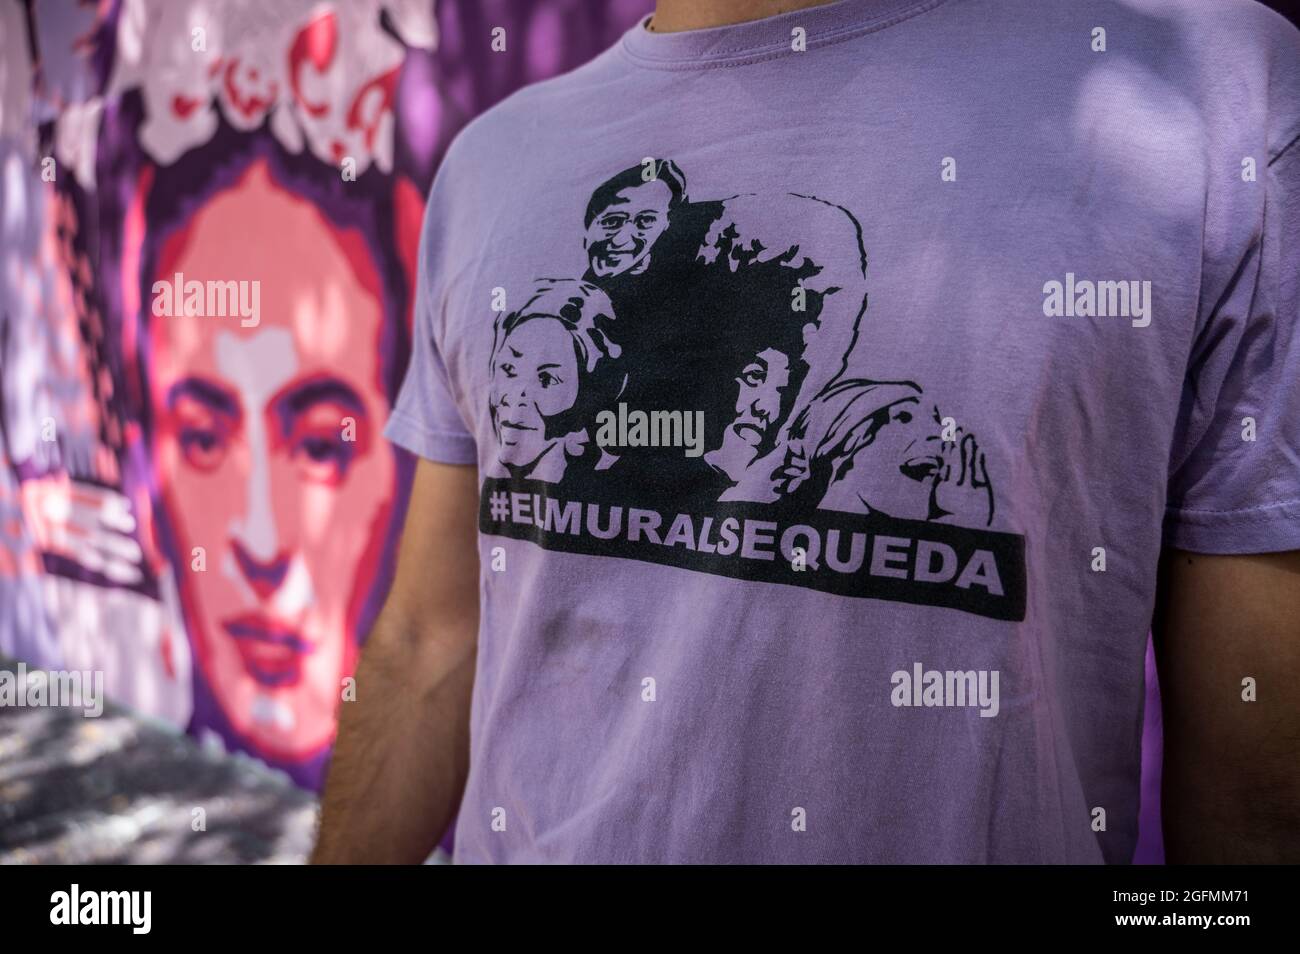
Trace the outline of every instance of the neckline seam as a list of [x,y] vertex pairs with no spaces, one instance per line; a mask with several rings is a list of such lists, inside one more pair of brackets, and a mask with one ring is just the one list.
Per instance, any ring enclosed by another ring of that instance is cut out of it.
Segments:
[[[917,0],[911,5],[883,16],[820,34],[809,42],[805,51],[793,51],[785,40],[758,47],[737,47],[712,51],[706,57],[674,56],[655,56],[633,49],[627,35],[620,39],[618,46],[621,53],[636,66],[649,69],[670,70],[700,70],[742,66],[833,45],[888,28],[944,5],[949,0]],[[632,29],[644,29],[644,19]],[[662,34],[659,36],[672,36],[681,34]]]

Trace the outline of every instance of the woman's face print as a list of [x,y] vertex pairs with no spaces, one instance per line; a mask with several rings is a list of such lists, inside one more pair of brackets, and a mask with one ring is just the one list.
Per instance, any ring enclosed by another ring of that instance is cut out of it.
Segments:
[[733,419],[723,431],[721,446],[710,456],[709,461],[736,480],[751,462],[771,448],[782,419],[783,399],[790,383],[790,368],[788,356],[779,350],[769,348],[760,352],[747,362],[736,377],[737,393]]
[[927,411],[915,398],[894,403],[876,413],[871,440],[859,448],[848,466],[837,465],[838,479],[830,485],[821,505],[826,508],[854,512],[877,512],[898,518],[918,520],[932,520],[936,487],[946,476],[944,444],[940,435],[940,425],[932,411]]
[[[901,518],[920,520],[929,519],[933,485],[942,467],[942,447],[937,424],[924,414],[918,402],[905,400],[882,411],[885,421],[877,431],[872,442],[857,455],[853,469],[863,471],[861,479],[871,489],[864,500],[872,510]],[[870,474],[879,474],[877,479],[869,479]]]
[[563,435],[549,440],[546,434],[546,421],[574,407],[578,394],[578,365],[572,336],[559,319],[544,316],[525,319],[512,329],[502,342],[494,361],[490,400],[493,422],[500,447],[499,459],[504,463],[519,466],[531,465]]

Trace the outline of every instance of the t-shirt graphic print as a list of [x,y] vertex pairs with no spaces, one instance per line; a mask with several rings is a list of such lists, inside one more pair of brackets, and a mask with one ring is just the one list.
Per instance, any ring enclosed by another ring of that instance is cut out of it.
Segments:
[[999,619],[1020,620],[1025,612],[1023,539],[997,527],[997,489],[978,437],[927,399],[922,381],[857,379],[846,372],[848,354],[868,332],[867,254],[855,214],[831,199],[794,192],[698,200],[688,195],[686,172],[670,159],[649,157],[594,186],[584,217],[587,270],[582,277],[537,277],[521,291],[502,289],[492,327],[489,410],[497,447],[482,489],[480,530],[533,542],[548,549],[650,561],[723,576],[802,586],[848,596],[938,605]]

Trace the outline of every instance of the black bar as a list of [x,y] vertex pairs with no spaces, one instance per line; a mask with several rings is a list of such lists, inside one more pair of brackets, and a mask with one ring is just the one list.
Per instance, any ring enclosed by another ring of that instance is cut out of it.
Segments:
[[[992,619],[1020,621],[1025,615],[1025,548],[1022,536],[947,524],[823,510],[795,511],[777,504],[717,503],[706,513],[685,513],[675,509],[568,497],[552,485],[522,478],[486,478],[481,491],[479,528],[484,534],[529,541],[548,550],[637,560],[733,578],[804,587],[838,595],[953,608]],[[629,532],[635,511],[657,514],[658,526],[652,535]],[[790,547],[802,547],[808,554],[807,567],[796,571],[781,544],[785,532],[791,532]],[[850,559],[857,535],[863,536],[861,562],[852,571],[835,570],[830,550],[839,554],[839,567],[855,565]],[[689,527],[690,543],[667,544],[673,526]],[[616,511],[619,529],[604,540],[597,532],[611,530]],[[744,547],[744,527],[752,529],[751,547]],[[792,531],[798,527],[808,528],[813,534]],[[947,566],[953,567],[950,577],[943,578]]]

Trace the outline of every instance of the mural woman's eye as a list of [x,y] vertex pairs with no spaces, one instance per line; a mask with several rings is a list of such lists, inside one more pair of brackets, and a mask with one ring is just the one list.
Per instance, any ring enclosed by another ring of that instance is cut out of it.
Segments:
[[547,370],[538,371],[538,380],[543,388],[548,388],[563,383],[561,378],[557,375]]
[[355,455],[356,440],[344,440],[344,430],[341,426],[336,429],[314,429],[295,435],[291,450],[303,473],[310,480],[334,485],[343,479]]
[[182,425],[178,430],[178,440],[184,460],[192,467],[201,471],[208,472],[216,468],[224,458],[228,443],[224,430],[218,426],[206,427],[194,425]]
[[512,379],[517,376],[517,371],[515,365],[508,363],[501,363],[499,367],[502,372],[507,378]]
[[285,445],[302,478],[307,481],[335,486],[345,478],[353,461],[369,443],[366,416],[358,410],[333,401],[321,400],[290,416],[285,434]]
[[211,472],[223,462],[237,425],[236,420],[230,415],[214,407],[212,402],[182,393],[168,409],[163,424],[174,433],[181,457],[187,466],[201,472]]

